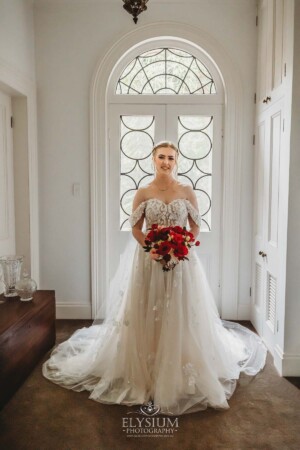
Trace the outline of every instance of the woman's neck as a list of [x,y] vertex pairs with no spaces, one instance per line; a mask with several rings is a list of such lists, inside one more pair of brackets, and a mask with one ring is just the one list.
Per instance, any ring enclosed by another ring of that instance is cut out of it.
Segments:
[[165,191],[172,187],[173,186],[175,179],[174,180],[173,176],[167,175],[162,175],[160,176],[156,176],[154,180],[153,181],[153,185],[160,191]]
[[170,182],[175,181],[175,179],[172,175],[164,174],[158,174],[160,175],[156,175],[153,181],[157,183],[157,184],[159,183],[163,184],[164,183],[172,183]]

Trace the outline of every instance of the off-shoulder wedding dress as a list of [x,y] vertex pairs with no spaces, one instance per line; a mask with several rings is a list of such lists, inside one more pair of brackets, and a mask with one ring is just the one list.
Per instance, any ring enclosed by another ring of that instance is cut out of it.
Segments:
[[[240,324],[220,319],[219,314],[201,262],[194,247],[190,248],[189,260],[181,262],[172,271],[164,272],[160,263],[153,261],[140,245],[133,239],[122,256],[116,273],[111,283],[107,301],[108,309],[105,321],[101,325],[95,321],[91,327],[79,329],[66,341],[57,346],[43,366],[43,375],[54,383],[76,391],[88,390],[92,400],[110,404],[142,405],[151,400],[160,408],[160,414],[177,415],[204,410],[209,406],[218,409],[229,409],[228,399],[232,396],[241,372],[252,377],[265,367],[267,349],[259,336]],[[130,216],[129,221],[132,227],[144,214],[147,228],[154,223],[171,226],[177,225],[185,226],[189,215],[200,226],[201,216],[188,200],[180,198],[168,203],[153,198],[142,202]]]

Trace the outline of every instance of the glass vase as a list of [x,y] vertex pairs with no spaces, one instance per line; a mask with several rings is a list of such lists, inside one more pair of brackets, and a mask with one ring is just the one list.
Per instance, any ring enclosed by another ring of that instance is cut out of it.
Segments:
[[29,301],[33,299],[33,295],[34,293],[37,289],[37,285],[35,281],[31,278],[30,278],[28,273],[24,270],[22,277],[16,284],[16,290],[19,296],[21,301]]
[[20,279],[21,269],[23,261],[23,256],[7,255],[9,256],[4,256],[0,257],[0,264],[2,271],[3,281],[5,290],[3,295],[6,297],[14,297],[18,296],[16,289],[16,284]]

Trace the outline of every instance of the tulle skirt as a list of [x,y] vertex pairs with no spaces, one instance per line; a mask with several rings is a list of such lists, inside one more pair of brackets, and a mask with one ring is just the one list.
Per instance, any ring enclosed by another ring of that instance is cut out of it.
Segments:
[[204,269],[194,247],[190,250],[189,261],[180,262],[172,271],[163,272],[161,264],[152,260],[136,242],[131,240],[121,258],[118,269],[111,283],[107,301],[107,314],[103,323],[94,322],[92,326],[79,329],[66,341],[57,346],[43,366],[43,375],[51,381],[74,391],[90,390],[90,398],[96,401],[109,404],[142,405],[152,400],[162,414],[177,415],[204,410],[209,406],[216,409],[229,409],[228,400],[234,392],[241,372],[254,377],[265,365],[267,348],[258,335],[241,325],[220,318]]

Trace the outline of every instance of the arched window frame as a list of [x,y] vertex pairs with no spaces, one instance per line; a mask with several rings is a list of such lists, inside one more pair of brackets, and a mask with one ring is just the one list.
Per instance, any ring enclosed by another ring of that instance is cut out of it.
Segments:
[[[109,81],[107,93],[108,104],[116,103],[120,104],[124,103],[129,104],[131,103],[150,104],[180,103],[185,104],[224,104],[224,85],[219,73],[215,65],[209,57],[201,50],[197,47],[183,40],[176,38],[162,38],[160,39],[154,39],[150,42],[146,42],[131,49],[121,58],[115,66]],[[130,62],[142,53],[161,47],[170,48],[178,48],[191,54],[204,63],[211,74],[216,86],[216,94],[200,94],[202,95],[182,94],[178,95],[174,94],[163,94],[147,95],[143,94],[137,95],[132,95],[128,94],[124,95],[116,94],[116,88],[118,81],[120,75]]]
[[246,96],[242,81],[241,74],[232,57],[220,42],[215,39],[208,33],[197,27],[182,23],[163,21],[156,23],[151,23],[135,29],[122,36],[99,57],[91,82],[90,95],[90,141],[91,151],[90,156],[91,178],[91,280],[92,316],[95,317],[106,295],[107,279],[105,257],[109,250],[103,238],[106,232],[108,225],[106,221],[107,201],[107,191],[105,175],[108,158],[107,152],[109,140],[108,117],[108,100],[113,101],[113,97],[109,95],[108,89],[111,77],[117,64],[132,51],[142,43],[144,51],[148,42],[152,43],[156,40],[161,40],[161,36],[174,36],[182,42],[189,42],[208,53],[223,81],[224,91],[224,126],[223,197],[222,234],[226,237],[222,246],[222,318],[227,319],[248,318],[248,305],[244,308],[239,302],[239,278],[240,244],[238,237],[240,233],[241,189],[242,180],[241,163],[244,143],[243,123],[245,119],[245,113],[244,104]]
[[[151,41],[135,47],[126,53],[115,66],[109,81],[107,95],[108,105],[138,104],[143,105],[159,104],[194,105],[201,107],[201,105],[219,105],[224,106],[224,85],[219,73],[215,65],[211,60],[202,50],[195,46],[182,40],[174,38],[163,38]],[[216,93],[210,94],[152,94],[148,95],[144,94],[116,94],[116,87],[120,76],[126,68],[134,59],[148,51],[158,48],[176,48],[184,51],[192,55],[205,65],[215,83]]]

